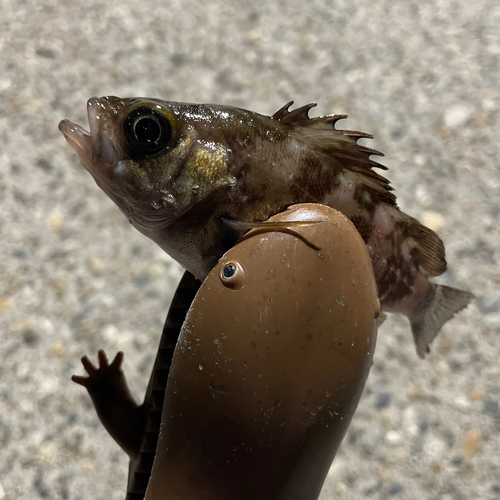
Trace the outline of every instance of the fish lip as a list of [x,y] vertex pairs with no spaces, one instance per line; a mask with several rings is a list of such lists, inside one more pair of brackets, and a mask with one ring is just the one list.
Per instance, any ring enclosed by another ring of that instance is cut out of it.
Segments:
[[87,102],[87,114],[89,126],[89,131],[78,125],[68,120],[62,120],[59,124],[59,129],[63,134],[67,141],[76,153],[82,164],[92,175],[101,177],[106,175],[111,167],[115,165],[117,161],[117,154],[113,144],[105,130],[106,124],[106,117],[104,112],[106,109],[106,97],[101,99],[96,97],[91,97]]
[[97,135],[98,129],[98,122],[99,118],[97,109],[99,104],[99,99],[95,97],[91,97],[87,102],[87,116],[89,124],[90,133],[93,139],[93,145],[94,147],[95,138],[98,134]]
[[88,171],[91,166],[92,148],[91,133],[86,130],[82,127],[66,119],[59,122],[59,129],[63,134],[66,140],[75,152],[83,165]]
[[93,96],[87,103],[87,114],[89,125],[89,132],[82,127],[68,120],[62,120],[59,124],[59,129],[63,134],[66,140],[75,152],[85,169],[95,176],[96,170],[93,165],[93,161],[98,144],[99,128],[99,117],[97,112],[97,108],[99,100]]
[[99,111],[100,106],[100,102],[99,98],[95,97],[91,97],[87,102],[87,115],[89,124],[91,140],[92,144],[92,155],[94,159],[99,151],[99,124],[101,117]]
[[109,136],[106,112],[109,112],[109,104],[110,99],[115,100],[119,99],[115,97],[102,97],[104,98],[91,97],[87,102],[87,111],[92,147],[92,163],[101,165],[101,170],[104,165],[111,167],[117,164],[117,156],[115,148]]
[[87,112],[90,132],[84,129],[84,128],[68,120],[62,120],[59,124],[59,129],[63,134],[66,140],[77,155],[82,165],[92,176],[101,189],[118,204],[120,203],[120,198],[123,198],[123,194],[117,185],[112,181],[112,171],[117,161],[117,157],[115,149],[107,137],[101,138],[104,134],[101,126],[105,123],[101,111],[106,109],[105,104],[101,103],[101,99],[92,96],[87,103]]

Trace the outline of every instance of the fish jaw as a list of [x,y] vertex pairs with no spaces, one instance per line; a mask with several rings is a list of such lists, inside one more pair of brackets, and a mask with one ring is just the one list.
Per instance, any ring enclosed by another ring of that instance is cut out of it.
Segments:
[[90,133],[80,126],[68,120],[62,120],[59,124],[59,129],[63,134],[66,140],[75,152],[85,169],[91,172],[92,168],[92,141]]
[[87,112],[90,132],[82,127],[67,120],[62,120],[59,125],[59,129],[75,152],[84,167],[94,178],[98,178],[102,181],[112,179],[112,169],[119,163],[120,149],[116,143],[111,139],[109,119],[107,117],[110,113],[108,102],[113,103],[112,114],[116,114],[118,108],[116,101],[123,103],[119,98],[93,98],[88,99],[87,106]]

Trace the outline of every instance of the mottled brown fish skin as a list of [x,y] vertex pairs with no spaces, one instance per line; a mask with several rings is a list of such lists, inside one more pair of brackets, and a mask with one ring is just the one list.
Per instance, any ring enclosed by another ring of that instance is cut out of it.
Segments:
[[444,245],[436,234],[399,210],[389,181],[376,172],[374,168],[386,169],[369,157],[382,154],[357,144],[358,138],[370,138],[369,134],[335,129],[335,123],[346,116],[308,117],[312,104],[290,111],[290,102],[271,117],[229,106],[167,102],[154,99],[105,97],[89,99],[88,110],[91,134],[65,120],[59,127],[100,187],[108,194],[137,229],[150,238],[199,279],[204,279],[220,257],[241,235],[223,220],[264,221],[293,204],[310,202],[326,204],[342,212],[354,223],[366,244],[371,257],[381,302],[385,311],[401,312],[410,318],[418,355],[423,357],[441,326],[472,299],[472,294],[433,284],[428,278],[442,274],[446,269]]

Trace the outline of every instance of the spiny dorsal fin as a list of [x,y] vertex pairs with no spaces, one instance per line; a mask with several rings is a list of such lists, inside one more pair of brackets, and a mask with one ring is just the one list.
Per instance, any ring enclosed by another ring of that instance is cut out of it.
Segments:
[[298,108],[292,111],[289,111],[289,108],[293,105],[294,101],[290,101],[273,115],[272,119],[279,121],[285,124],[290,124],[298,122],[310,120],[309,115],[308,117],[309,110],[317,106],[317,103],[311,103],[304,106]]
[[[337,121],[347,118],[347,115],[328,115],[311,119],[309,116],[309,111],[313,108],[317,106],[317,103],[310,103],[301,107],[297,108],[293,111],[289,111],[289,108],[293,105],[294,101],[290,101],[276,112],[272,117],[273,120],[279,121],[284,124],[299,126],[306,126],[317,125],[321,122],[329,124],[333,124],[332,127],[329,126],[324,129],[330,131]],[[372,138],[366,134],[363,135]]]
[[383,156],[381,152],[357,144],[358,140],[362,138],[372,139],[372,135],[357,131],[345,130],[336,130],[335,125],[339,120],[347,118],[347,115],[329,115],[312,118],[309,117],[309,111],[316,106],[316,103],[311,103],[291,111],[289,109],[294,102],[290,101],[273,115],[273,119],[292,128],[296,136],[303,141],[310,144],[338,162],[347,172],[346,176],[351,177],[363,185],[372,193],[376,193],[380,201],[396,206],[396,198],[392,192],[392,188],[389,181],[372,169],[375,168],[387,170],[385,166],[375,161],[370,159],[370,155]]

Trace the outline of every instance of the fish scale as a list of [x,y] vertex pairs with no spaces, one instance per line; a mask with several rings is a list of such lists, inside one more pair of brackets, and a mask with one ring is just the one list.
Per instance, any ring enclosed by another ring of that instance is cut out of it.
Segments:
[[147,417],[138,460],[132,464],[129,470],[129,479],[126,500],[143,500],[145,495],[152,469],[158,441],[167,381],[172,359],[177,341],[188,310],[201,284],[189,272],[185,272],[174,295],[164,326],[157,355],[143,406],[149,409]]

